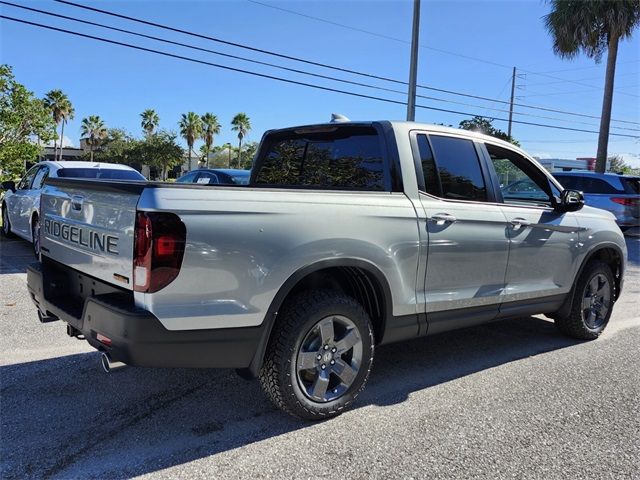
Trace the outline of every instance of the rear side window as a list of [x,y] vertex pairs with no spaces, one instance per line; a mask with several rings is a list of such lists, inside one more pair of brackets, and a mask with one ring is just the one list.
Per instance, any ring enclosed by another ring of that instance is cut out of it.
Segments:
[[606,180],[599,178],[587,176],[584,176],[582,180],[583,184],[582,190],[584,193],[599,194],[611,194],[624,193],[624,192],[615,187],[610,183]]
[[631,194],[640,194],[640,177],[636,178],[622,178],[620,179],[624,187],[626,193]]
[[437,172],[433,154],[426,135],[420,133],[417,137],[417,142],[424,180],[425,192],[435,196],[440,196],[440,190],[437,176]]
[[487,201],[487,191],[475,147],[471,140],[433,135],[430,138],[437,166],[442,188],[442,197],[451,199],[477,201]]
[[380,139],[375,129],[370,127],[337,127],[330,131],[303,133],[287,132],[277,134],[266,140],[266,150],[257,161],[255,184],[266,186],[297,186],[311,188],[370,190],[376,191],[385,190],[383,154]]
[[558,175],[554,175],[554,176],[566,190],[567,189],[582,191],[583,189],[582,176]]
[[58,177],[73,178],[107,179],[116,180],[144,180],[144,177],[136,171],[132,170],[111,169],[95,168],[63,168],[57,171]]

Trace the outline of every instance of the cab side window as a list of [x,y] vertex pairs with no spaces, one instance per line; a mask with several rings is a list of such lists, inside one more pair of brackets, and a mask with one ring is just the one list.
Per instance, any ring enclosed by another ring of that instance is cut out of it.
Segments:
[[43,185],[44,182],[49,175],[49,167],[45,166],[42,166],[35,176],[32,185],[31,189],[41,189]]
[[476,201],[487,202],[487,191],[479,160],[474,144],[471,140],[437,135],[429,135],[441,186],[441,196],[446,199]]
[[23,190],[30,189],[33,182],[35,176],[37,172],[40,167],[37,165],[30,169],[22,179],[18,185],[16,190]]
[[515,152],[508,149],[489,144],[485,144],[498,179],[499,184],[504,203],[509,204],[551,206],[551,198],[549,194],[551,187],[548,178],[524,157]]

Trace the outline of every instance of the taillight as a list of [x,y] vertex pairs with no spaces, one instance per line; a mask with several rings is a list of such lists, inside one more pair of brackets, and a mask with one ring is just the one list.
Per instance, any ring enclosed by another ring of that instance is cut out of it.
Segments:
[[135,291],[150,293],[156,292],[170,284],[177,276],[180,270],[184,254],[186,235],[186,228],[178,216],[172,213],[162,212],[138,212],[136,218],[134,243],[133,274]]
[[635,206],[639,204],[640,203],[640,199],[635,198],[623,197],[612,197],[611,200],[612,201],[618,204],[626,206]]

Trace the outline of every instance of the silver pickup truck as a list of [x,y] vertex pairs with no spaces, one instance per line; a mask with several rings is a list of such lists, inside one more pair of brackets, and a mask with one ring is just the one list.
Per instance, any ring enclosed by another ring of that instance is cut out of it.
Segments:
[[[41,210],[41,261],[28,269],[28,287],[42,321],[64,320],[69,336],[83,338],[102,353],[105,368],[117,361],[133,366],[237,368],[240,373],[259,377],[266,394],[283,410],[306,419],[328,418],[344,411],[364,388],[373,362],[375,346],[507,318],[543,314],[553,318],[560,331],[580,339],[596,339],[606,326],[622,287],[626,253],[624,239],[611,214],[585,206],[581,192],[563,189],[535,160],[513,145],[477,133],[415,123],[379,121],[323,124],[268,131],[261,141],[248,186],[200,185],[66,179],[48,179],[43,192]],[[527,189],[503,195],[502,188],[526,178]]]

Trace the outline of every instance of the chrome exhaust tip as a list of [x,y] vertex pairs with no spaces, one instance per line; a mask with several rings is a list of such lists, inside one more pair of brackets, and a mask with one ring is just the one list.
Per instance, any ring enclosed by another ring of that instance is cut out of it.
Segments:
[[118,369],[127,365],[123,362],[115,361],[106,353],[102,351],[100,359],[101,367],[105,373],[109,373],[113,370]]

